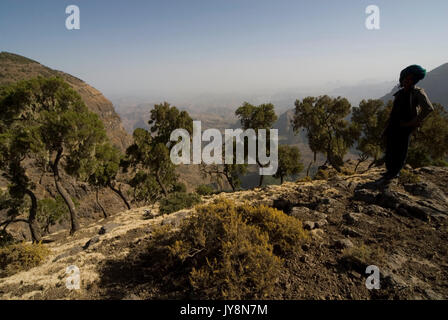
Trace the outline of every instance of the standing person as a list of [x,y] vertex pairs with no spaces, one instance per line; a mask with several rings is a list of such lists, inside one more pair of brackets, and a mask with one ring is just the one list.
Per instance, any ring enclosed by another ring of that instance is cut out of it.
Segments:
[[386,147],[385,162],[387,171],[384,176],[385,181],[389,181],[399,176],[400,171],[404,167],[406,160],[411,133],[422,125],[423,121],[434,109],[428,97],[423,89],[415,85],[426,76],[426,70],[417,65],[412,65],[401,71],[399,80],[401,89],[394,95],[394,104],[385,130],[383,134],[386,139]]

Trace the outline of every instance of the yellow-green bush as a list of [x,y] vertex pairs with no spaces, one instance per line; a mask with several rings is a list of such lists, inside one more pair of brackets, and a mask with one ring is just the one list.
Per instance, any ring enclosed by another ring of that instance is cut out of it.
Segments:
[[408,170],[404,169],[402,169],[400,175],[398,179],[401,184],[405,184],[409,183],[414,184],[419,182],[420,180],[418,175]]
[[276,209],[263,205],[255,207],[248,205],[238,206],[238,211],[242,216],[244,220],[247,224],[255,226],[263,232],[267,233],[269,237],[269,241],[273,246],[275,254],[282,256],[284,256],[297,251],[308,237],[308,233],[303,229],[302,222],[296,218],[287,215],[283,212]]
[[360,246],[344,249],[343,256],[345,260],[353,262],[358,264],[365,265],[374,265],[379,263],[383,260],[384,256],[384,252],[382,248],[378,247],[374,247],[368,246],[362,243]]
[[19,243],[10,245],[0,248],[0,277],[8,276],[18,272],[30,269],[37,266],[42,263],[49,254],[50,250],[41,243],[34,244],[22,242],[23,243]]
[[238,206],[230,200],[220,199],[211,204],[198,206],[194,215],[184,221],[177,230],[164,226],[154,231],[148,249],[148,270],[154,278],[161,282],[164,289],[171,285],[171,291],[185,291],[190,298],[225,299],[261,299],[271,297],[275,294],[275,284],[284,267],[281,255],[294,250],[299,250],[300,245],[306,238],[305,232],[298,221],[275,209],[264,207]]
[[303,177],[297,180],[296,182],[311,182],[313,180],[310,176],[306,176],[304,177]]
[[335,169],[331,168],[327,168],[323,169],[324,168],[319,168],[313,179],[316,180],[327,180],[336,176],[337,175],[337,171]]

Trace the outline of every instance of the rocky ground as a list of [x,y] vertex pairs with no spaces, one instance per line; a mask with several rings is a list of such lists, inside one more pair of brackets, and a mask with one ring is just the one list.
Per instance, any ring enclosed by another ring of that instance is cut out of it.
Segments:
[[[285,183],[280,186],[270,186],[251,190],[204,197],[205,202],[220,196],[231,198],[238,202],[260,203],[275,207],[302,220],[312,237],[295,256],[286,261],[287,269],[277,284],[279,290],[274,299],[448,299],[448,226],[446,217],[448,212],[448,168],[428,167],[410,171],[411,175],[398,180],[387,186],[376,183],[383,169],[373,169],[367,173],[343,176],[309,182]],[[159,216],[157,207],[146,207],[122,212],[85,227],[73,237],[68,237],[66,230],[46,236],[45,243],[53,251],[47,261],[40,266],[0,280],[0,299],[141,299],[178,298],[175,293],[171,296],[157,296],[145,283],[143,266],[138,259],[155,225],[170,223],[176,225],[193,211],[183,210],[169,215]],[[75,265],[80,269],[81,285],[80,290],[67,290],[66,285],[66,267]],[[368,275],[364,272],[367,265],[376,265],[380,271],[380,289],[368,290],[364,284]]]

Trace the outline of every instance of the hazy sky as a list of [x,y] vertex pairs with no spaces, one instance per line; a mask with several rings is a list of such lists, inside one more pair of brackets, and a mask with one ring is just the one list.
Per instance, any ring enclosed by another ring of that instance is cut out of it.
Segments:
[[[430,70],[448,61],[448,0],[368,0],[308,0],[214,0],[106,1],[100,0],[44,1],[0,0],[0,50],[17,53],[34,59],[50,67],[70,73],[88,82],[109,96],[167,93],[194,93],[263,90],[271,91],[284,88],[326,85],[330,83],[354,83],[368,79],[380,81],[396,79],[400,70],[410,64],[418,63]],[[81,29],[69,31],[65,26],[65,8],[72,4],[79,5]],[[372,3],[380,8],[380,30],[365,29],[366,7]]]

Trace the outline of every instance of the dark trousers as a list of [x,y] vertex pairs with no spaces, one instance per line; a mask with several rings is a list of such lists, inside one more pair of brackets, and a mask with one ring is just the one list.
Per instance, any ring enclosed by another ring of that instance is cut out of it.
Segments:
[[386,136],[386,150],[385,161],[387,172],[387,176],[394,177],[398,175],[405,164],[409,145],[411,133],[410,129],[404,128],[398,128],[396,129],[387,130],[389,131]]

